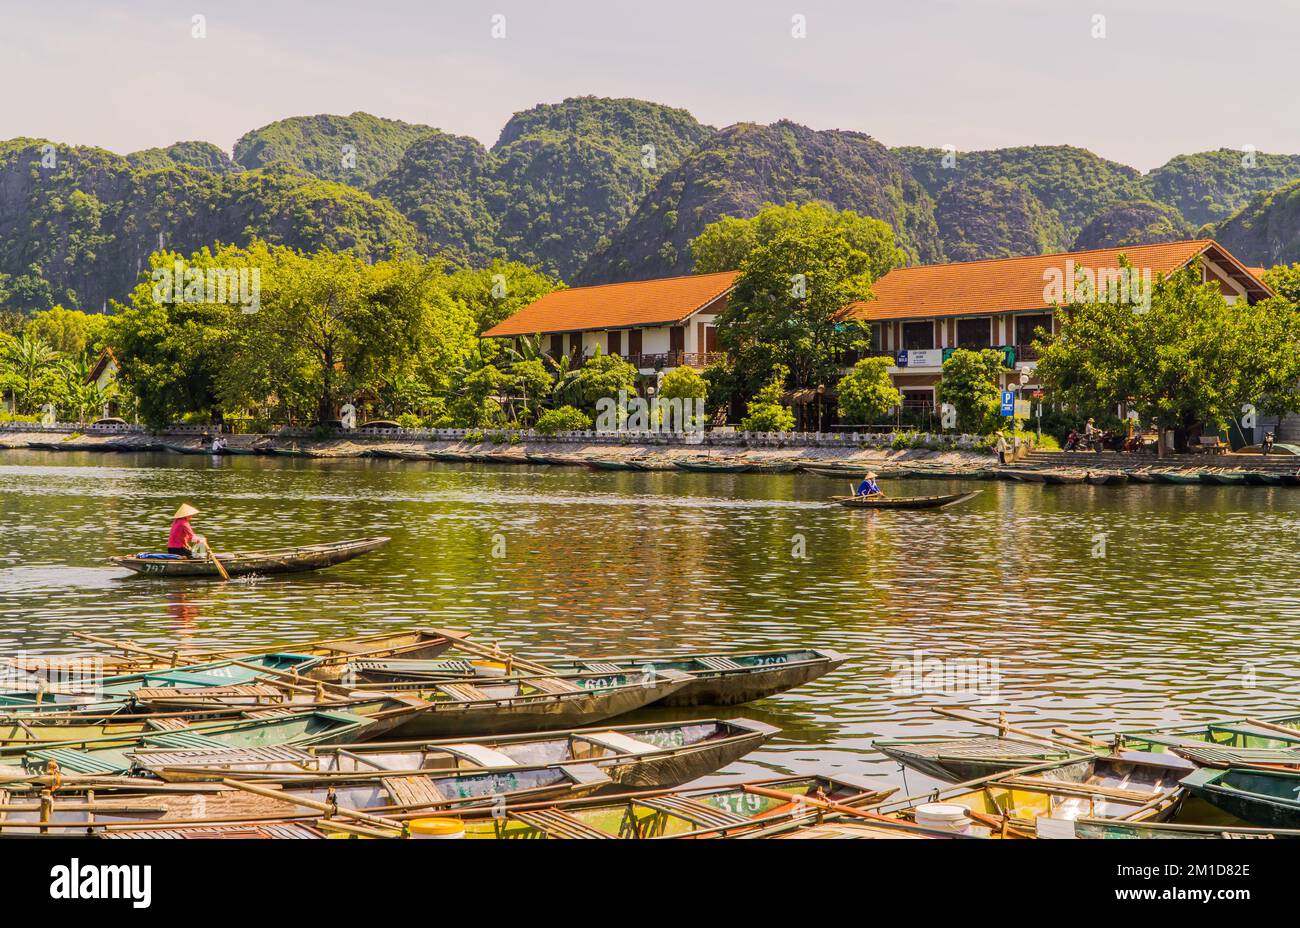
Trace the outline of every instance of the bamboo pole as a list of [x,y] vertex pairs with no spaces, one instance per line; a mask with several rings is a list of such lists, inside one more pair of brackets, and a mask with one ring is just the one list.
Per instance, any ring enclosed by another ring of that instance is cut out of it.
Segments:
[[1079,753],[1076,745],[1050,737],[1040,733],[1019,728],[1005,723],[1004,719],[991,720],[957,710],[948,709],[940,707],[932,707],[932,711],[939,714],[999,729],[1000,737],[1005,737],[1004,732],[1009,732],[1042,743],[1065,749],[1073,753]]
[[270,789],[253,784],[227,778],[223,778],[220,782],[225,785],[266,797],[312,809],[324,813],[329,817],[336,815],[384,828],[401,831],[403,827],[382,817],[327,804],[304,798],[287,794],[281,790]]

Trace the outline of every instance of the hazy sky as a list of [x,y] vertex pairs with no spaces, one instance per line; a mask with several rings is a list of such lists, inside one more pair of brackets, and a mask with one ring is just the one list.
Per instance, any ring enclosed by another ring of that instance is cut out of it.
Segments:
[[[787,118],[817,128],[866,131],[888,145],[954,145],[963,150],[1027,144],[1074,144],[1146,170],[1178,153],[1250,145],[1261,151],[1300,153],[1300,0],[630,0],[353,0],[132,0],[0,0],[0,138],[23,135],[126,152],[188,139],[208,140],[227,150],[242,133],[286,116],[361,110],[477,137],[489,146],[513,111],[575,95],[631,96],[679,106],[715,126]],[[191,37],[193,15],[205,15],[207,38]],[[807,38],[791,37],[794,15],[806,17]],[[505,15],[505,39],[491,36],[493,14]],[[1105,16],[1105,38],[1093,38],[1095,13]]]

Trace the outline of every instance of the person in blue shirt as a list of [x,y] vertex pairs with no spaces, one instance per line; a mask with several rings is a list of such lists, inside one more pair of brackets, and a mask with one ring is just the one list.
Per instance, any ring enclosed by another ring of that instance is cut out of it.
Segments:
[[856,489],[856,496],[882,496],[883,494],[875,482],[877,474],[873,472],[868,472]]

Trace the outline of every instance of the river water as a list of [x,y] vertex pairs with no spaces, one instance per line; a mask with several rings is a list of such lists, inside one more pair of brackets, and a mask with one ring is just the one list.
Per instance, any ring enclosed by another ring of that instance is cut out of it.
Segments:
[[[0,455],[0,649],[57,652],[85,650],[68,632],[80,630],[163,646],[240,644],[365,633],[420,624],[460,627],[529,657],[812,645],[851,654],[853,661],[808,686],[755,704],[723,710],[649,710],[639,716],[743,715],[781,726],[783,735],[723,772],[729,777],[818,771],[848,773],[910,788],[929,783],[872,751],[872,738],[978,731],[932,711],[937,706],[995,715],[1032,727],[1063,725],[1078,729],[1184,721],[1213,715],[1296,711],[1300,667],[1294,643],[1300,630],[1300,489],[1176,486],[1110,487],[892,481],[884,489],[898,495],[981,488],[974,501],[942,511],[856,512],[825,504],[827,495],[846,492],[845,481],[813,476],[595,472],[579,468],[458,465],[387,460],[317,460],[9,451]],[[393,537],[386,549],[325,572],[226,584],[139,578],[105,562],[110,554],[164,549],[170,514],[186,499],[205,511],[194,523],[217,550],[261,548],[383,534]]]

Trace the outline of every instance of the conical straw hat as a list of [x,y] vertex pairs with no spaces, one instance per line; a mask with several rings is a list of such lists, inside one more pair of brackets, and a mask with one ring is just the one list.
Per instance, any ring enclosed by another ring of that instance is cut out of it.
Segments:
[[183,503],[178,509],[172,519],[180,519],[199,514],[200,510],[187,503]]
[[865,479],[876,479],[878,475],[874,471],[870,471],[865,474]]

